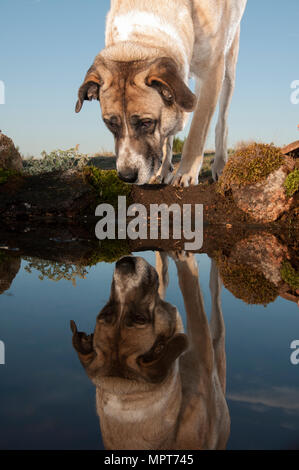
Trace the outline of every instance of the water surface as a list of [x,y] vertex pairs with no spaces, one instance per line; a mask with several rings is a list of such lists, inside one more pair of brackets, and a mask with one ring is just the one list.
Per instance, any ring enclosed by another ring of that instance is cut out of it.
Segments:
[[[14,264],[6,258],[2,263],[2,294],[0,298],[0,338],[5,344],[5,365],[0,365],[0,449],[104,449],[95,402],[95,386],[87,376],[73,347],[69,320],[75,320],[79,330],[89,334],[93,332],[98,314],[108,301],[115,263],[100,263],[88,268],[73,268],[75,274],[58,264],[51,265],[38,260],[14,258]],[[299,338],[299,313],[297,303],[279,296],[267,305],[251,305],[235,297],[226,287],[221,288],[221,307],[225,325],[226,377],[226,396],[231,422],[231,429],[227,445],[227,449],[287,449],[299,447],[299,365],[292,365],[290,359],[292,351],[290,345],[292,341]],[[183,296],[180,290],[175,260],[169,257],[169,282],[165,297],[166,302],[176,306],[186,326],[186,314]],[[211,261],[206,254],[196,254],[200,285],[208,318],[212,307],[209,285]],[[155,267],[155,252],[134,253]]]

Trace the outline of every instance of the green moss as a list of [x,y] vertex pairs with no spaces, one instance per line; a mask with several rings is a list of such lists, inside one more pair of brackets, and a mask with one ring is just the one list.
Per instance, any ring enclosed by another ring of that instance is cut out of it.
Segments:
[[284,184],[285,190],[288,197],[292,197],[298,190],[299,192],[299,169],[296,169],[288,175]]
[[299,289],[299,272],[294,269],[290,262],[287,261],[283,262],[283,263],[280,271],[282,279],[293,289],[295,290]]
[[118,177],[116,170],[102,170],[93,166],[84,169],[84,174],[87,180],[93,187],[96,191],[98,198],[99,202],[107,202],[116,207],[118,202],[118,196],[126,196],[129,200],[130,204],[130,197],[132,189],[132,185],[122,182]]
[[229,159],[225,167],[218,183],[218,191],[223,194],[234,186],[243,186],[259,182],[265,179],[273,172],[278,169],[283,165],[285,158],[280,149],[271,144],[262,144],[254,143],[246,147],[241,148],[234,153]]
[[131,254],[129,247],[128,240],[116,240],[118,239],[112,240],[107,239],[100,242],[99,246],[91,255],[87,263],[88,266],[92,266],[97,264],[101,262],[112,263],[118,260],[122,257]]
[[224,285],[235,297],[240,299],[249,304],[257,304],[266,305],[269,303],[274,301],[278,295],[278,291],[275,285],[265,278],[263,274],[246,265],[240,265],[229,262],[226,258],[222,257],[217,260],[221,277]]
[[0,168],[0,184],[5,184],[11,176],[14,176],[18,174],[18,172],[14,170]]
[[9,256],[6,251],[2,250],[0,250],[0,264],[4,264],[9,258]]

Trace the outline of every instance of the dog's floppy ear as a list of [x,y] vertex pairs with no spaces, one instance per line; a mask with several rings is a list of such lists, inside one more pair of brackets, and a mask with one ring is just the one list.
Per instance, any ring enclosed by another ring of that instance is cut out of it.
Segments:
[[146,80],[146,84],[157,89],[161,95],[166,104],[171,104],[175,102],[185,111],[190,112],[194,110],[196,103],[196,97],[186,85],[180,75],[176,64],[173,59],[165,57],[156,60],[151,66]]
[[107,68],[101,58],[97,57],[94,62],[94,63],[89,69],[86,75],[83,83],[79,89],[78,94],[78,100],[75,109],[76,113],[80,112],[83,105],[85,99],[90,101],[94,99],[99,101],[99,95],[100,89],[104,84],[110,84],[112,76],[111,72]]
[[175,335],[167,341],[160,338],[156,341],[151,350],[141,356],[138,357],[137,362],[141,368],[143,374],[147,380],[153,383],[160,383],[166,378],[167,374],[175,360],[187,349],[188,345],[187,335],[180,333]]
[[80,361],[88,377],[92,380],[96,377],[100,377],[104,370],[105,360],[103,355],[99,350],[95,351],[93,345],[93,340],[94,334],[87,335],[83,332],[78,332],[77,327],[73,319],[70,323],[71,329],[73,333],[72,343],[74,348],[77,352]]
[[75,322],[71,320],[70,324],[73,335],[72,339],[72,343],[74,348],[77,352],[81,363],[85,368],[93,361],[96,356],[93,346],[93,334],[87,335],[83,332],[78,332]]

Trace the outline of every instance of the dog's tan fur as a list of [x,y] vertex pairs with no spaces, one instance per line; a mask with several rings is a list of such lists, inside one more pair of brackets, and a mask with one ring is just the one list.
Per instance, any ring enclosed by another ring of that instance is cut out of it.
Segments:
[[[128,262],[126,258],[117,264],[114,274],[109,302],[99,314],[94,335],[89,337],[79,332],[72,322],[73,344],[87,373],[96,386],[96,400],[104,444],[107,449],[224,449],[229,435],[230,421],[225,396],[225,370],[224,326],[220,304],[220,283],[216,264],[212,261],[210,289],[212,300],[211,325],[208,324],[198,280],[198,270],[194,255],[174,255],[177,267],[180,287],[183,295],[187,316],[187,336],[183,332],[182,321],[175,307],[162,300],[158,291],[159,287],[157,272],[141,258],[131,258],[134,267],[126,272],[124,268]],[[160,272],[160,287],[165,293],[166,255],[158,255],[158,268]]]
[[[247,0],[140,0],[112,0],[106,24],[106,48],[97,56],[80,89],[76,111],[80,110],[85,99],[100,99],[103,117],[110,130],[114,133],[116,144],[117,168],[120,176],[127,181],[140,184],[150,181],[154,176],[167,183],[171,181],[177,185],[187,186],[198,182],[198,175],[202,164],[204,145],[215,108],[220,97],[220,109],[216,132],[216,153],[213,169],[213,175],[215,179],[220,175],[227,158],[227,118],[229,106],[234,87],[236,62],[238,56],[240,24]],[[171,151],[173,136],[184,127],[188,113],[195,110],[189,134],[184,149],[181,163],[175,176],[171,174]],[[189,75],[196,77],[197,83],[195,97],[187,87]]]

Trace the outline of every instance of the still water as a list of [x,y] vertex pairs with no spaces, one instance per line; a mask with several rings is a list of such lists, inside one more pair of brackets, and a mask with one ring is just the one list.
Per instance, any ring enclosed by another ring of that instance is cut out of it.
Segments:
[[[299,338],[299,313],[296,301],[277,295],[272,299],[268,284],[261,293],[263,305],[249,304],[237,297],[236,286],[229,290],[222,285],[218,263],[204,254],[188,255],[171,253],[168,257],[147,251],[118,263],[100,263],[88,268],[69,267],[36,259],[3,258],[0,273],[0,340],[5,344],[5,365],[0,365],[0,449],[61,449],[148,448],[204,448],[225,447],[229,449],[291,449],[299,447],[299,366],[291,363],[291,343]],[[72,343],[71,320],[73,319],[74,347]],[[159,268],[160,288],[155,268]],[[270,303],[263,298],[269,294]],[[109,304],[97,318],[110,299]],[[94,337],[87,337],[95,331]]]

